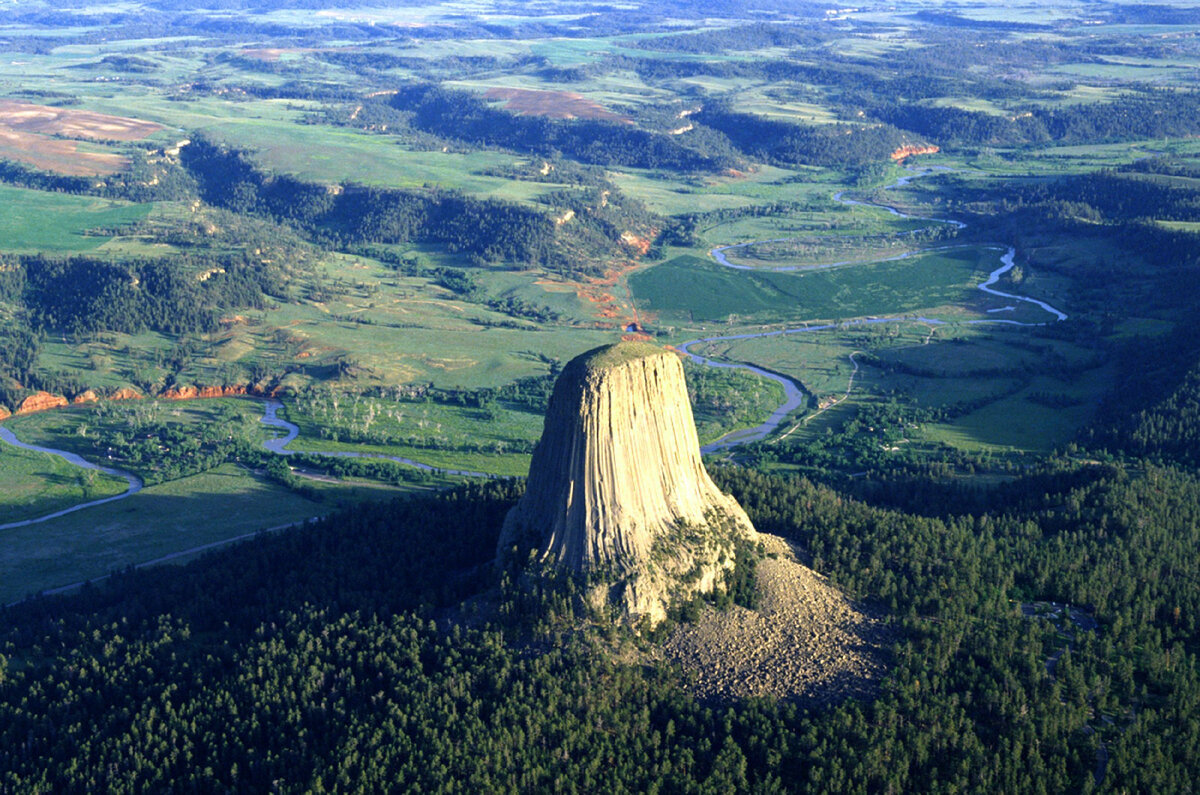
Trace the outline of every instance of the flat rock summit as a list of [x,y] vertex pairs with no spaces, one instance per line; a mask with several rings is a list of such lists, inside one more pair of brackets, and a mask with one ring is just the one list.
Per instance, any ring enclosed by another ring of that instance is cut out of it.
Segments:
[[743,509],[713,483],[703,465],[681,363],[673,352],[647,343],[623,342],[591,350],[570,361],[561,373],[550,401],[541,440],[533,453],[526,494],[507,516],[497,551],[502,560],[515,556],[587,575],[589,598],[597,606],[609,603],[630,619],[647,618],[653,624],[665,618],[670,603],[726,587],[724,574],[733,568],[737,541],[758,538]]

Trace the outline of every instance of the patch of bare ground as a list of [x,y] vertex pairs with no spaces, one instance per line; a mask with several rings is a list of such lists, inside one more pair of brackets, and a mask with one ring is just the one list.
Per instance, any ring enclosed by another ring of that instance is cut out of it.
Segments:
[[75,176],[95,176],[113,174],[128,166],[129,159],[114,152],[79,152],[77,139],[132,141],[142,139],[163,128],[159,124],[144,120],[114,116],[86,110],[39,105],[9,100],[0,100],[0,157],[26,163],[40,169]]
[[116,140],[126,141],[141,140],[163,128],[160,124],[145,120],[115,116],[87,110],[40,105],[9,100],[0,100],[0,122],[7,127],[21,131],[46,135],[58,135],[70,138]]
[[791,698],[813,703],[826,703],[852,696],[870,696],[885,671],[885,657],[893,634],[884,617],[855,604],[815,572],[798,563],[789,544],[779,537],[761,534],[768,556],[756,567],[760,604],[754,611],[736,605],[722,611],[707,605],[696,621],[675,627],[662,648],[665,658],[682,666],[688,674],[689,689],[700,699],[720,701],[755,696]]
[[514,88],[494,87],[488,89],[483,96],[487,99],[505,100],[505,109],[518,114],[543,116],[559,119],[596,119],[630,124],[631,120],[606,109],[598,103],[574,92],[552,91]]

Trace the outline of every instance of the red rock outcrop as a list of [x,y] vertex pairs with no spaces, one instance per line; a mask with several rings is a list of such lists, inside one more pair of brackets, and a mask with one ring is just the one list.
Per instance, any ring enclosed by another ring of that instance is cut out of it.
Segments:
[[72,400],[72,404],[81,404],[97,402],[99,398],[93,390],[89,389],[75,396]]
[[197,387],[193,385],[185,385],[174,387],[164,390],[157,396],[162,399],[171,400],[178,400],[193,399],[199,396],[199,391]]
[[201,398],[215,398],[253,394],[262,394],[266,391],[254,386],[248,388],[246,385],[219,386],[213,385],[207,386],[183,385],[164,390],[157,397],[168,400],[187,400]]
[[0,421],[6,419],[11,416],[10,410],[4,405],[0,404]]
[[66,406],[69,402],[66,397],[49,393],[44,391],[38,391],[24,399],[18,407],[15,413],[20,415]]
[[143,395],[136,390],[128,387],[123,387],[113,392],[107,399],[116,401],[123,400],[143,399]]
[[939,152],[939,147],[935,145],[907,145],[899,148],[892,152],[890,156],[893,160],[899,162],[910,156],[929,154],[933,154]]

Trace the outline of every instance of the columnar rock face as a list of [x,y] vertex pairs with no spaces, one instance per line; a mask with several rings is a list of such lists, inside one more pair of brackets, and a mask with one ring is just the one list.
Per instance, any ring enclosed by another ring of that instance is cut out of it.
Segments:
[[565,366],[550,401],[542,438],[533,455],[526,494],[507,518],[499,547],[500,556],[536,554],[536,559],[589,575],[595,602],[611,601],[632,617],[647,616],[653,623],[664,617],[670,601],[723,587],[722,572],[733,567],[735,540],[754,538],[755,531],[739,504],[716,487],[703,467],[681,363],[673,353],[649,344],[624,342],[587,352]]

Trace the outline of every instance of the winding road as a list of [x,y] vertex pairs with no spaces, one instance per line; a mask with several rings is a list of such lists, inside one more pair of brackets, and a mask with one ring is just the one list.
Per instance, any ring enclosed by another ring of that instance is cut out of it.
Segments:
[[[875,323],[912,322],[939,325],[946,322],[930,318],[901,316],[889,318],[868,318],[836,324],[805,325],[763,332],[707,337],[681,343],[677,347],[696,363],[712,367],[747,370],[781,384],[785,393],[785,400],[765,422],[753,428],[735,431],[702,448],[705,453],[716,452],[749,442],[763,440],[775,431],[792,411],[804,405],[805,397],[798,385],[790,378],[744,362],[724,362],[702,356],[693,351],[691,347],[711,343],[815,332]],[[709,253],[721,265],[738,270],[761,270],[781,272],[826,270],[852,265],[898,261],[935,252],[967,248],[982,248],[1006,252],[1000,258],[1001,264],[976,288],[990,295],[1035,305],[1054,316],[1054,321],[1033,323],[997,318],[979,319],[966,322],[972,324],[1001,324],[1021,326],[1043,326],[1047,323],[1066,320],[1068,315],[1043,300],[999,291],[993,286],[1015,266],[1015,248],[980,244],[955,244],[921,249],[882,259],[851,260],[812,266],[791,266],[775,268],[757,268],[730,262],[724,252],[761,243],[787,242],[796,238],[775,238],[714,247]],[[833,195],[834,200],[847,205],[879,208],[899,218],[952,225],[961,230],[968,226],[962,221],[907,214],[891,206],[847,198],[845,190]],[[907,166],[911,173],[884,187],[888,190],[906,185],[916,178],[948,169],[939,167],[919,168]],[[1012,311],[1016,306],[1007,306],[990,312]]]

